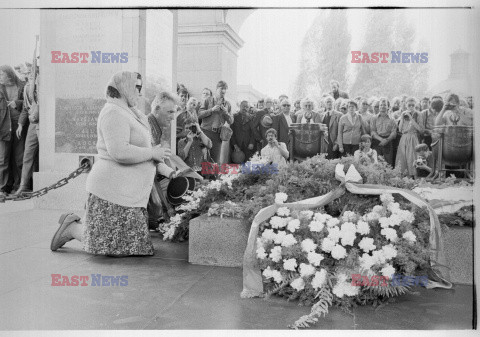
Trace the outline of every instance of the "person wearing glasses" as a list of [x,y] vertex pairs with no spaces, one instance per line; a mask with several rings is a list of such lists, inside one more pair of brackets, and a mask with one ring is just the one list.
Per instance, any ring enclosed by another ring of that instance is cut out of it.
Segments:
[[344,155],[353,155],[355,151],[359,149],[360,138],[365,132],[364,123],[361,116],[356,112],[357,108],[357,103],[353,100],[349,100],[347,104],[348,112],[342,116],[339,120],[338,127],[338,138],[339,152]]
[[293,121],[290,113],[290,109],[291,105],[289,99],[283,99],[279,105],[279,114],[274,116],[273,117],[273,123],[272,127],[277,131],[277,140],[288,145],[289,143],[289,128]]
[[314,123],[321,123],[321,119],[322,119],[320,114],[314,111],[314,104],[313,100],[307,97],[307,98],[302,99],[300,104],[301,106],[301,110],[296,114],[295,115],[295,122],[297,123],[306,124],[307,122]]
[[[135,108],[141,95],[142,83],[142,76],[136,72],[122,71],[113,75],[106,87],[106,103],[99,115],[97,123],[97,145],[98,157],[87,178],[86,187],[88,194],[85,216],[82,222],[74,213],[65,213],[59,219],[60,226],[52,238],[50,249],[56,251],[75,238],[83,243],[83,249],[88,253],[115,257],[153,255],[154,251],[148,227],[147,205],[152,189],[157,163],[170,156],[170,149],[164,148],[160,145],[152,146],[152,136],[147,116]],[[169,110],[175,111],[175,103],[171,101]]]
[[416,154],[415,150],[419,142],[420,138],[424,133],[424,115],[419,111],[415,110],[416,102],[415,98],[411,97],[405,100],[407,109],[401,113],[401,116],[399,122],[398,131],[401,135],[396,155],[395,166],[399,168],[402,174],[414,177],[416,173],[416,170],[414,166],[414,162],[416,158]]

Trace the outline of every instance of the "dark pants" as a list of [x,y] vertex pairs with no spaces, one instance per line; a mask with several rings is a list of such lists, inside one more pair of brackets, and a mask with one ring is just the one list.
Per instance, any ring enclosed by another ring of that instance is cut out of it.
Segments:
[[[249,161],[250,159],[254,154],[256,152],[255,149],[251,150],[248,149],[248,145],[242,145],[244,146],[239,146],[241,151],[245,154],[245,162]],[[233,154],[234,150],[233,146],[230,153],[231,156]],[[232,160],[231,162],[233,162]]]
[[338,151],[338,147],[337,145],[337,150],[334,151],[333,148],[335,144],[330,140],[327,146],[327,154],[326,158],[331,160],[332,159],[336,159],[340,157],[340,152]]
[[355,151],[359,149],[359,144],[343,144],[344,151],[342,155],[342,156],[346,156],[351,155],[353,156]]
[[422,141],[424,143],[429,147],[429,150],[432,150],[431,143],[432,145],[432,139],[431,135],[425,135]]
[[399,132],[397,132],[397,134],[396,138],[392,141],[393,149],[393,165],[391,166],[395,167],[396,157],[399,144],[402,134]]
[[37,133],[37,124],[30,123],[26,137],[25,142],[25,146],[23,158],[23,164],[21,178],[21,186],[28,186],[33,173],[36,159],[38,155],[39,145]]
[[377,151],[377,155],[379,156],[383,156],[386,162],[392,166],[393,166],[394,163],[393,158],[393,141],[388,142],[385,146],[381,146],[379,145],[379,141],[373,138],[372,143],[372,148]]
[[220,133],[209,130],[202,129],[202,130],[205,134],[212,142],[212,147],[210,150],[210,155],[212,159],[215,163],[220,163],[220,157],[221,151],[222,141],[220,138]]
[[11,134],[11,139],[8,141],[0,141],[0,191],[7,192],[13,189],[17,189],[20,184],[22,170],[26,133],[25,127],[19,140],[15,134],[18,127],[18,121],[13,120],[11,124],[12,129]]

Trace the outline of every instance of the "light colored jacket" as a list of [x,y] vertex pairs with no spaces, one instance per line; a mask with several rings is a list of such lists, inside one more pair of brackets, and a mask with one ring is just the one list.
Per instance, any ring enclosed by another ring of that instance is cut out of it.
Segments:
[[132,111],[122,99],[108,99],[98,118],[97,127],[97,133],[98,137],[97,144],[98,158],[87,178],[86,190],[100,198],[119,205],[129,207],[146,207],[153,184],[155,173],[155,166],[152,160],[152,140],[147,117],[141,113]]

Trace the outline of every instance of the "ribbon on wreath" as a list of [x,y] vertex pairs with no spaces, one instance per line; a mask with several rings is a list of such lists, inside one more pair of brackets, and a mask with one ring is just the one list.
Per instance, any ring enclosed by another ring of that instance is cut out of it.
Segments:
[[246,249],[244,254],[243,267],[243,290],[241,294],[241,298],[258,297],[263,296],[263,282],[256,255],[256,245],[259,229],[259,225],[274,215],[279,207],[286,207],[297,210],[302,209],[318,208],[326,205],[343,195],[347,191],[354,194],[379,195],[384,194],[399,194],[414,204],[420,207],[427,207],[430,218],[430,235],[429,239],[430,261],[435,280],[429,280],[427,288],[443,288],[448,289],[452,288],[449,271],[446,265],[446,259],[444,254],[443,239],[439,220],[433,208],[419,195],[413,191],[382,185],[366,184],[362,184],[363,179],[352,163],[349,168],[346,175],[344,172],[344,165],[338,163],[335,169],[335,178],[340,181],[341,185],[332,191],[324,195],[296,202],[271,205],[260,210],[253,220],[249,235]]

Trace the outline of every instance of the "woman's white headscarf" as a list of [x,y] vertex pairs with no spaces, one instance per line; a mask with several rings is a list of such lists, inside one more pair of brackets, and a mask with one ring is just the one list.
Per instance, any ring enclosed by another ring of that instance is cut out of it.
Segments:
[[136,106],[137,102],[136,94],[135,90],[137,90],[136,87],[138,73],[127,71],[122,71],[113,75],[107,85],[107,89],[109,85],[110,86],[116,89],[120,93],[121,99],[125,101],[130,108]]

